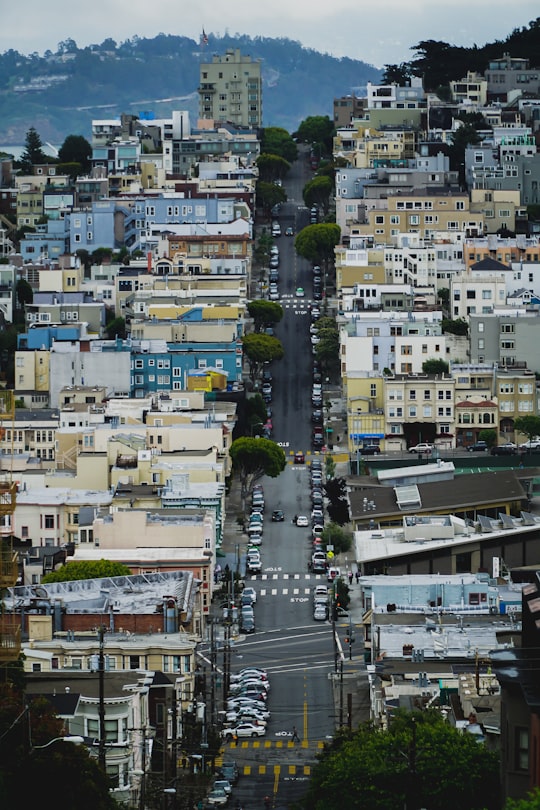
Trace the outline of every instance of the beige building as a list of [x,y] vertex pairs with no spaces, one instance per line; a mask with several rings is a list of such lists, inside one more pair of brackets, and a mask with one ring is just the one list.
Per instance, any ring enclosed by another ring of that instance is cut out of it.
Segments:
[[450,87],[453,101],[459,103],[468,103],[477,107],[484,107],[487,102],[487,91],[488,83],[481,74],[472,71],[468,71],[466,77],[462,79],[450,81]]
[[453,193],[442,195],[431,195],[416,193],[409,195],[390,196],[387,200],[377,201],[377,205],[365,211],[365,224],[351,225],[351,239],[356,236],[367,236],[372,238],[376,244],[388,246],[396,243],[400,234],[410,232],[416,234],[419,239],[429,240],[440,232],[447,232],[464,237],[472,237],[481,236],[484,231],[484,216],[480,213],[473,214],[470,209],[469,196],[465,193]]
[[224,55],[215,55],[210,63],[206,62],[200,63],[199,104],[199,114],[201,119],[213,119],[217,121],[230,122],[238,126],[253,128],[261,127],[263,122],[261,64],[248,56],[243,56],[239,49],[228,49]]
[[471,214],[480,214],[484,217],[485,234],[494,234],[500,229],[506,229],[515,233],[516,227],[516,215],[523,216],[520,189],[513,190],[509,189],[488,189],[472,188],[470,192],[471,198],[470,208]]
[[366,240],[352,240],[349,246],[338,245],[335,249],[335,263],[337,295],[341,300],[346,293],[352,294],[355,284],[383,284],[387,280],[383,261],[384,253],[381,248],[369,247]]
[[402,451],[421,442],[429,442],[441,449],[449,449],[455,445],[455,379],[446,375],[410,374],[384,378],[384,408],[386,424],[386,449]]
[[367,125],[369,122],[354,121],[352,128],[339,129],[334,139],[333,151],[335,156],[346,159],[351,167],[358,168],[376,168],[385,164],[397,166],[402,162],[405,167],[405,161],[414,158],[416,146],[416,132],[411,129],[398,128],[381,131]]
[[15,377],[14,386],[16,399],[20,401],[25,408],[48,408],[50,400],[49,390],[50,374],[50,352],[45,349],[31,351],[19,350],[15,351]]
[[384,394],[384,382],[382,376],[375,373],[352,372],[344,375],[343,380],[344,389],[346,393],[347,415],[347,441],[350,454],[361,453],[362,447],[372,444],[379,444],[384,451],[385,447]]

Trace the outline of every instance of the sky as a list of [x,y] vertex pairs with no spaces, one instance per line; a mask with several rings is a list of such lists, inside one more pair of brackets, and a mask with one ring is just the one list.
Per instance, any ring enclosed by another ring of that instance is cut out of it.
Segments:
[[190,37],[198,41],[203,28],[207,34],[260,36],[292,39],[309,48],[338,57],[359,59],[378,67],[410,60],[415,54],[410,48],[423,40],[431,39],[468,47],[504,38],[515,28],[525,27],[540,15],[539,0],[457,0],[293,0],[274,0],[270,3],[259,0],[151,0],[94,0],[90,2],[74,2],[70,0],[25,0],[22,8],[16,3],[3,3],[0,28],[0,53],[12,49],[24,54],[36,52],[41,55],[47,50],[56,51],[59,42],[73,38],[79,47],[100,43],[111,36],[118,44],[135,36],[151,38],[160,33]]

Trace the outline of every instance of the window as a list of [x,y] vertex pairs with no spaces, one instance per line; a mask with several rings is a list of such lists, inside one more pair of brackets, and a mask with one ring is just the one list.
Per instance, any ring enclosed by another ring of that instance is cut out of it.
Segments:
[[415,406],[409,406],[408,412],[409,418],[415,418],[417,415],[417,407]]
[[432,416],[432,407],[429,405],[424,405],[422,411],[423,409],[423,417],[426,418],[431,418]]
[[54,529],[54,515],[44,515],[44,528],[47,529]]
[[529,730],[525,727],[517,727],[515,730],[515,766],[516,770],[524,771],[528,771],[529,767]]
[[428,400],[431,399],[431,392],[429,389],[425,389],[424,392],[424,400]]

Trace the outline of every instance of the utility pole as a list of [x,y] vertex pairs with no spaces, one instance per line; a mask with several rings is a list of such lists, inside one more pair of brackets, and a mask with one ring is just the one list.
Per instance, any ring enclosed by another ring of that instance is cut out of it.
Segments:
[[343,657],[340,660],[340,701],[339,718],[340,728],[344,727],[343,726],[344,702],[344,695],[343,672]]
[[105,629],[103,625],[99,626],[99,656],[98,665],[99,687],[99,705],[98,709],[99,717],[99,738],[98,761],[100,767],[104,774],[106,773],[106,753],[105,710],[104,687],[105,657],[104,659],[104,633]]

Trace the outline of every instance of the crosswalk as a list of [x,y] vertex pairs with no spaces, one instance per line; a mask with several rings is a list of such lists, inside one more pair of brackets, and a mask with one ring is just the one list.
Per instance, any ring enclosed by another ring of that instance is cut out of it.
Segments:
[[254,756],[258,753],[274,753],[271,765],[257,762],[253,764],[249,761],[237,762],[240,775],[247,776],[272,774],[277,776],[285,774],[292,776],[310,776],[312,765],[307,761],[293,764],[286,761],[282,763],[276,760],[276,753],[282,752],[286,760],[290,751],[297,750],[306,758],[314,760],[316,756],[324,747],[324,741],[303,741],[299,744],[288,741],[252,740],[251,739],[228,745],[222,747],[215,761],[216,771],[224,761],[235,757],[235,753],[247,755],[252,751]]

